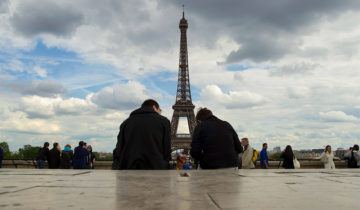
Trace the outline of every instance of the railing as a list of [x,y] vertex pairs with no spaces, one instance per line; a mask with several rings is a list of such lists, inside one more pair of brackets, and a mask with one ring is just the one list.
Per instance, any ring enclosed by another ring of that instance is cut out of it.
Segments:
[[2,162],[3,167],[7,165],[11,165],[15,167],[16,168],[18,168],[20,166],[25,166],[37,168],[37,163],[35,159],[4,159]]

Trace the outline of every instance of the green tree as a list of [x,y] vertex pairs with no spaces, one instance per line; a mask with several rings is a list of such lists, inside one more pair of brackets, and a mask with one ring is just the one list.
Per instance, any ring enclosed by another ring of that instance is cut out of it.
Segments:
[[8,143],[6,142],[1,142],[0,145],[0,147],[2,147],[4,155],[4,159],[10,159],[11,157],[11,153],[9,149]]
[[30,145],[24,145],[22,149],[21,147],[19,150],[19,157],[22,159],[35,159],[37,155],[38,151],[41,148],[39,147],[34,147]]
[[281,155],[281,152],[277,153],[275,153],[269,156],[269,159],[279,160]]

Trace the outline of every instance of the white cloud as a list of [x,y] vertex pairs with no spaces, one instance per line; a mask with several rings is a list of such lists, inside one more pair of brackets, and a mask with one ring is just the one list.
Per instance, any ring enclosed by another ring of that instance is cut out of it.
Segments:
[[247,108],[256,106],[263,105],[266,101],[264,97],[258,94],[247,91],[230,91],[229,94],[223,93],[221,89],[216,85],[207,85],[201,92],[201,98],[206,101],[212,103],[216,103],[221,104],[225,106],[230,109],[236,109]]
[[322,120],[330,122],[352,122],[360,120],[356,117],[352,115],[348,115],[345,113],[341,111],[330,111],[328,112],[320,112],[319,115]]
[[121,110],[132,109],[130,108],[138,107],[145,99],[149,98],[148,93],[145,86],[137,82],[130,81],[126,83],[119,83],[114,85],[110,87],[109,86],[104,88],[95,94],[91,97],[92,103],[93,102],[101,107],[110,109]]

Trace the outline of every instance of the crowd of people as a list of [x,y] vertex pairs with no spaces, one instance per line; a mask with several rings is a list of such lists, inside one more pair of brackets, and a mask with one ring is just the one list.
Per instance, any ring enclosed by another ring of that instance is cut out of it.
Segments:
[[[229,123],[218,118],[208,108],[200,108],[195,116],[196,124],[192,137],[192,141],[190,150],[185,149],[177,158],[177,169],[188,169],[189,158],[193,159],[197,169],[210,169],[233,168],[249,169],[255,168],[256,162],[259,158],[261,168],[266,169],[270,168],[267,150],[268,146],[265,142],[260,153],[251,147],[248,138],[242,138],[241,141],[233,128]],[[145,100],[140,108],[132,112],[129,117],[120,126],[120,131],[117,137],[117,142],[116,147],[113,152],[113,169],[169,169],[169,162],[171,158],[170,120],[161,115],[161,109],[158,103],[152,99]],[[300,164],[295,156],[291,146],[288,144],[281,154],[282,163],[282,167],[286,169],[300,168]],[[360,164],[360,159],[359,146],[357,144],[343,156],[348,159],[348,168],[359,168]],[[335,169],[334,155],[329,144],[319,158],[326,169]]]
[[[176,169],[193,169],[193,164],[195,169],[212,169],[233,168],[250,169],[255,168],[257,159],[259,159],[261,168],[266,169],[270,168],[267,150],[268,146],[265,142],[261,151],[259,152],[252,148],[248,138],[242,138],[240,141],[238,136],[231,124],[218,118],[208,108],[200,108],[195,116],[196,124],[192,137],[191,149],[184,149],[177,157],[177,164]],[[120,131],[117,137],[117,143],[113,153],[112,169],[170,169],[171,151],[170,121],[165,117],[161,115],[162,110],[157,102],[152,99],[145,100],[140,108],[136,109],[130,115],[120,126]],[[93,169],[95,160],[91,145],[87,145],[85,141],[80,141],[78,146],[73,151],[68,143],[62,151],[58,142],[53,143],[53,148],[49,151],[49,143],[45,142],[43,147],[38,150],[37,161],[38,168],[44,169],[46,160],[50,169],[68,169],[72,168],[77,169]],[[280,156],[283,168],[288,169],[300,168],[300,164],[295,156],[291,146],[287,145]],[[360,164],[360,154],[358,145],[354,145],[344,156],[347,160],[348,168],[359,168]],[[334,158],[334,153],[328,144],[319,158],[326,169],[335,169]],[[0,168],[3,153],[0,146]]]
[[49,148],[50,144],[47,142],[45,142],[43,147],[38,150],[38,154],[36,158],[38,169],[45,169],[45,163],[47,160],[49,169],[68,169],[72,168],[77,169],[94,169],[95,156],[92,151],[92,147],[85,142],[80,140],[79,146],[75,147],[74,152],[71,148],[71,145],[67,144],[62,151],[60,146],[58,142],[53,143],[53,147],[50,151]]

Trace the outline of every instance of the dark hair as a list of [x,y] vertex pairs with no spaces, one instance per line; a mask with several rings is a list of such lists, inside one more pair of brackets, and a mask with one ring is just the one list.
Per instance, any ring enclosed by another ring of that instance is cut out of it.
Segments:
[[148,99],[146,100],[142,103],[141,108],[147,107],[151,107],[155,106],[157,110],[158,108],[159,110],[159,105],[155,100],[151,99]]
[[326,153],[329,147],[331,148],[330,144],[329,146],[328,144],[325,148],[325,151]]
[[79,144],[80,147],[83,147],[84,146],[84,142],[82,141],[80,141]]
[[263,147],[267,145],[267,143],[263,143]]
[[359,149],[359,145],[355,144],[353,147],[353,151],[354,150],[358,151]]
[[199,108],[196,115],[196,121],[204,121],[206,120],[212,116],[213,116],[213,113],[211,112],[212,111],[206,108]]
[[49,142],[45,142],[44,144],[44,148],[48,147],[50,145]]
[[291,146],[289,145],[287,145],[285,149],[285,152],[284,152],[286,156],[293,158],[294,154]]
[[59,145],[56,141],[54,144],[53,142],[53,147],[55,148]]

